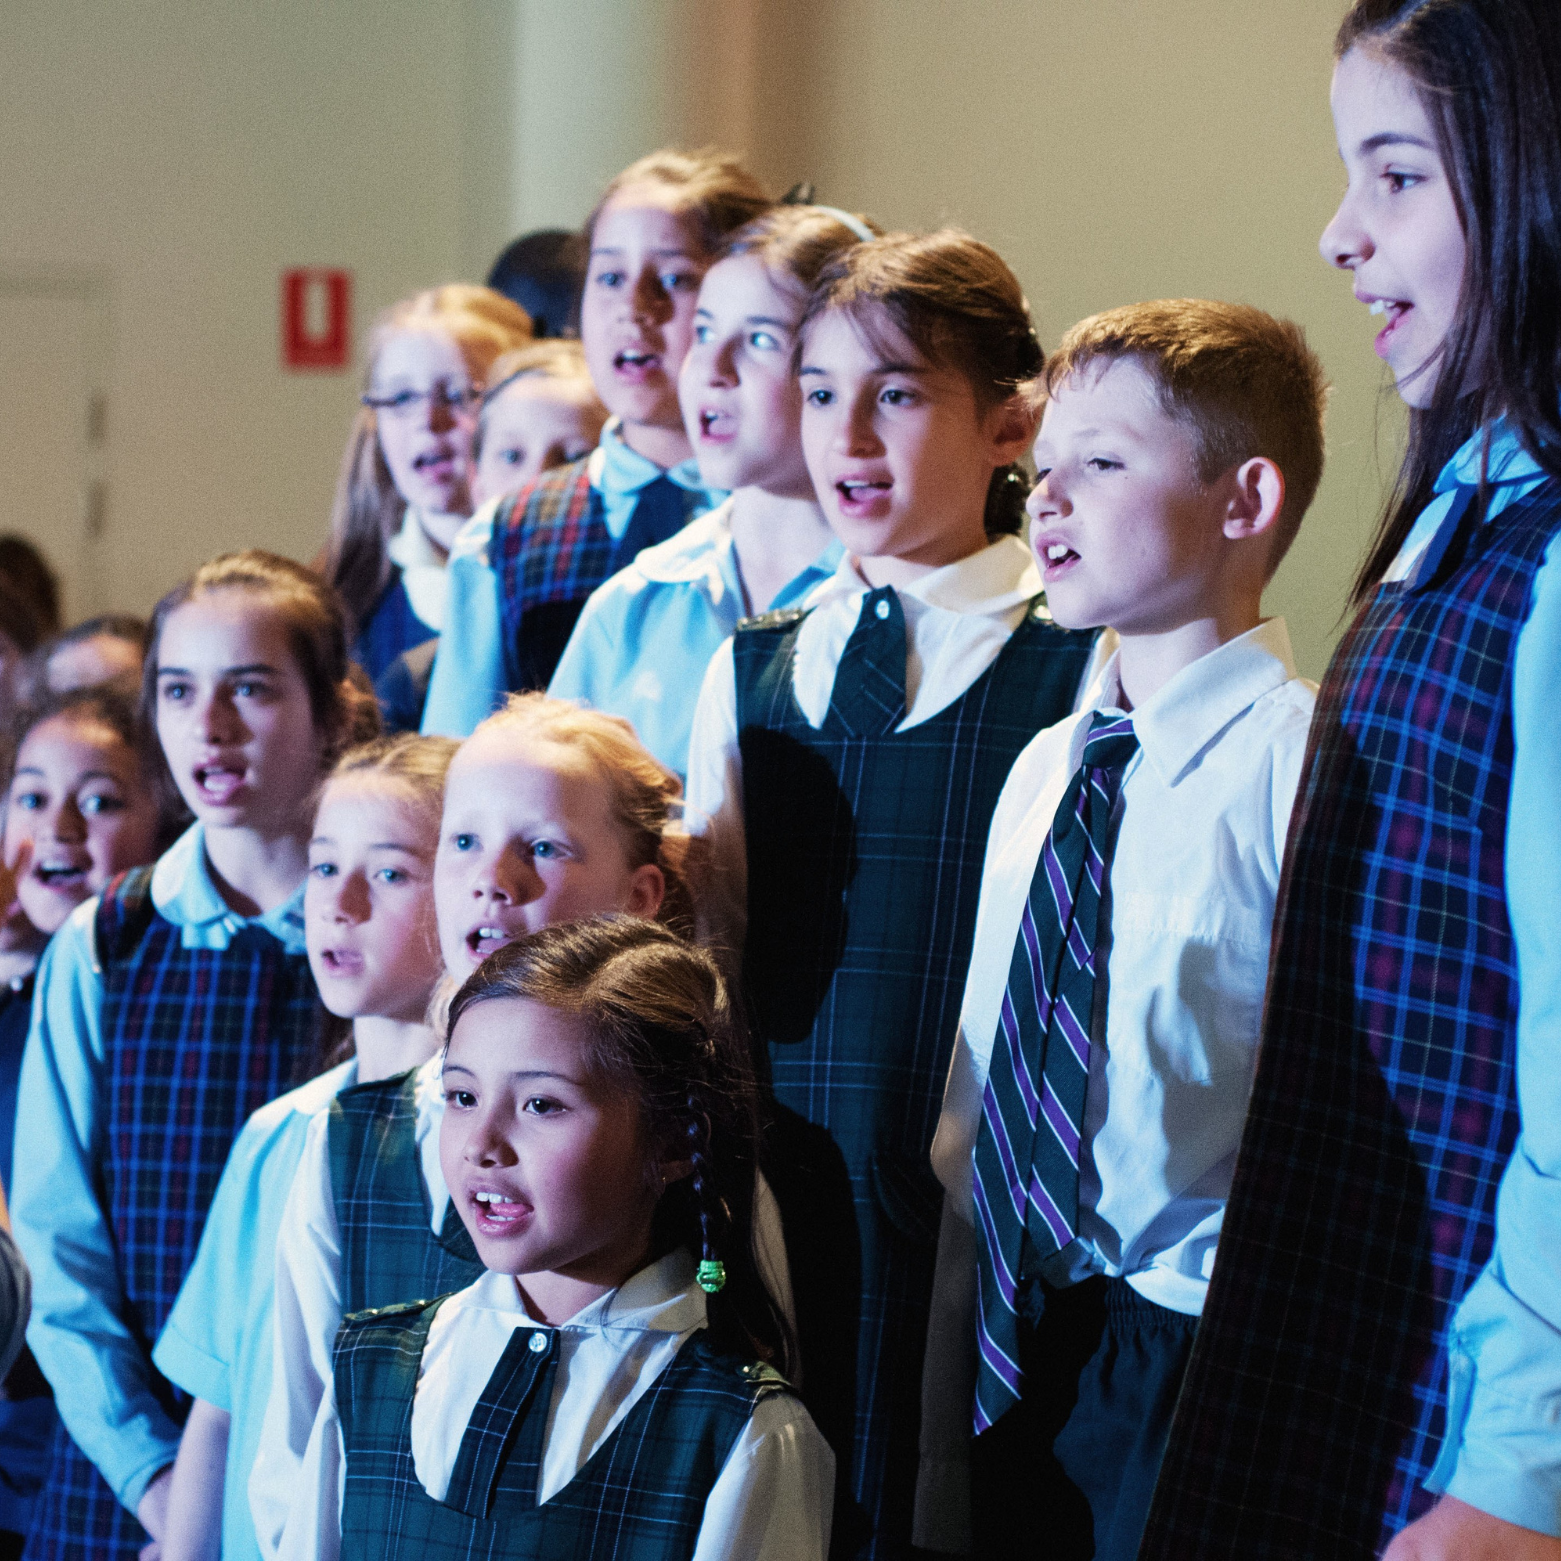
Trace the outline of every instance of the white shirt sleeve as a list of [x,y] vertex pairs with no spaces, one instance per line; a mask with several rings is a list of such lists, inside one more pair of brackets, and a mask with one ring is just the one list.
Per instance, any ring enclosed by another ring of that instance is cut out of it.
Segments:
[[833,1453],[797,1399],[779,1391],[761,1398],[708,1496],[693,1561],[823,1561],[828,1552],[834,1494],[835,1462]]
[[316,1526],[320,1510],[328,1511],[334,1521],[339,1510],[340,1438],[334,1422],[333,1345],[342,1317],[341,1246],[333,1199],[328,1143],[329,1112],[322,1112],[311,1121],[300,1163],[282,1215],[277,1246],[273,1334],[273,1372],[258,1451],[249,1482],[250,1505],[263,1558],[273,1561],[283,1553],[284,1532]]
[[700,905],[700,940],[733,961],[740,958],[746,931],[746,848],[743,806],[742,761],[739,745],[733,643],[730,638],[722,644],[707,668],[694,718],[689,751],[685,819],[690,833],[706,840],[706,879]]

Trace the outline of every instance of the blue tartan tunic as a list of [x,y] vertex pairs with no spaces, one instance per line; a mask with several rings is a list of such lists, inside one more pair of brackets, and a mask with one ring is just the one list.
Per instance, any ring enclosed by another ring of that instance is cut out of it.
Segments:
[[765,1044],[779,1108],[764,1167],[782,1208],[798,1317],[805,1402],[840,1458],[833,1553],[900,1557],[909,1549],[916,1469],[922,1365],[942,1199],[928,1157],[953,1047],[991,815],[1013,760],[1036,733],[1071,711],[1094,637],[1055,628],[1038,599],[991,666],[941,712],[905,731],[885,730],[881,711],[905,696],[903,640],[898,666],[847,667],[848,647],[822,728],[813,729],[792,692],[800,612],[771,613],[739,627],[734,652],[748,863],[748,918],[743,974],[757,1035]]
[[442,1561],[451,1558],[650,1561],[685,1561],[693,1555],[709,1493],[761,1395],[785,1389],[772,1369],[720,1353],[699,1336],[688,1341],[569,1484],[539,1506],[537,1496],[545,1433],[560,1354],[558,1330],[517,1327],[473,1411],[443,1502],[430,1498],[417,1479],[411,1444],[412,1403],[428,1333],[439,1301],[359,1313],[345,1321],[335,1348],[336,1397],[347,1458],[342,1517],[342,1561]]
[[1381,585],[1337,651],[1320,695],[1281,888],[1262,1050],[1216,1269],[1141,1554],[1146,1557],[1370,1557],[1435,1500],[1425,1485],[1447,1426],[1449,1321],[1494,1248],[1496,1192],[1519,1131],[1515,1071],[1518,974],[1504,881],[1507,810],[1513,775],[1512,676],[1517,639],[1530,609],[1535,575],[1561,525],[1561,496],[1554,482],[1475,527],[1426,582]]
[[343,1089],[331,1106],[327,1128],[333,1202],[340,1234],[342,1257],[341,1298],[343,1314],[446,1294],[472,1283],[485,1271],[453,1199],[448,1202],[441,1232],[436,1238],[416,1135],[416,1069],[388,1078]]
[[[103,976],[102,1020],[107,1091],[101,1195],[120,1254],[119,1280],[131,1323],[149,1356],[191,1263],[231,1144],[251,1113],[296,1080],[307,1067],[317,1045],[320,1010],[306,955],[286,952],[275,936],[252,923],[240,929],[225,950],[184,947],[180,929],[151,904],[151,869],[142,867],[114,881],[102,898],[95,930]],[[34,1561],[132,1561],[149,1537],[62,1428],[24,1552]],[[182,1423],[189,1399],[154,1371],[154,1391],[171,1419]]]

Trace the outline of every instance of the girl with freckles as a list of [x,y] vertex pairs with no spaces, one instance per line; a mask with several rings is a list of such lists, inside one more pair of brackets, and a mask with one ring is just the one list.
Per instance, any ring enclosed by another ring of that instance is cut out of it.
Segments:
[[467,979],[451,1005],[440,1154],[451,1198],[483,1264],[479,1278],[453,1295],[348,1318],[335,1345],[333,1429],[346,1451],[339,1522],[325,1528],[312,1555],[395,1560],[429,1555],[560,1560],[608,1555],[761,1561],[822,1561],[828,1545],[833,1456],[782,1377],[788,1332],[760,1277],[751,1235],[757,1102],[722,982],[711,959],[653,922],[618,915],[544,930],[504,948]]

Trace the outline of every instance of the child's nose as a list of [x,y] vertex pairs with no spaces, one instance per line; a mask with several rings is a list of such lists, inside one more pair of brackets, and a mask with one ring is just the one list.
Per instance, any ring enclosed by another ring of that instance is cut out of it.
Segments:
[[75,843],[84,840],[87,834],[86,820],[74,798],[67,798],[56,806],[47,822],[52,838],[60,842]]
[[494,898],[513,905],[523,905],[537,898],[541,892],[541,884],[529,851],[508,848],[484,863],[475,891],[479,897]]
[[876,453],[881,447],[874,418],[875,404],[873,398],[861,397],[848,403],[839,428],[838,439],[846,454],[859,455]]
[[366,877],[361,872],[342,874],[337,881],[335,898],[330,912],[332,920],[343,923],[358,923],[368,920],[371,913],[370,894]]
[[1319,251],[1327,263],[1343,269],[1349,269],[1367,259],[1373,250],[1369,237],[1356,219],[1350,194],[1346,193],[1333,217],[1323,231],[1319,241]]
[[711,351],[708,378],[709,383],[716,386],[729,387],[736,384],[738,379],[736,364],[736,344],[730,341],[719,344]]
[[631,295],[632,310],[636,319],[658,324],[671,317],[671,301],[657,274],[653,270],[641,274],[637,279]]
[[198,713],[201,730],[208,741],[218,743],[234,739],[240,732],[242,728],[237,712],[231,701],[219,690],[206,697],[200,707]]

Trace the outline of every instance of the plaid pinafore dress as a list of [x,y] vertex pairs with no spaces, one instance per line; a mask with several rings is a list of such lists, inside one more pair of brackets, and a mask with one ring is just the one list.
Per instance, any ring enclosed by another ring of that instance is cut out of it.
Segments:
[[[489,552],[499,583],[507,688],[527,691],[547,687],[588,597],[613,573],[616,544],[608,529],[603,494],[589,482],[589,456],[545,473],[498,508]],[[684,490],[685,521],[691,519],[707,502],[705,494]]]
[[[184,948],[180,928],[157,912],[151,902],[151,868],[138,868],[116,880],[103,895],[95,928],[103,975],[104,1109],[102,1196],[114,1233],[129,1321],[144,1349],[153,1390],[172,1419],[182,1423],[190,1400],[151,1367],[151,1353],[194,1256],[231,1145],[250,1114],[297,1082],[316,1050],[321,1012],[305,954],[289,954],[271,933],[253,924],[240,929],[226,950]],[[132,1561],[149,1537],[62,1428],[23,1554],[32,1561]],[[70,1384],[58,1383],[57,1401],[68,1404]]]
[[[857,630],[843,655],[824,724],[814,730],[794,698],[792,670],[803,612],[773,612],[739,626],[734,651],[748,859],[748,920],[743,972],[756,1037],[764,1044],[778,1110],[764,1166],[782,1208],[798,1319],[804,1400],[838,1456],[834,1554],[900,1557],[909,1547],[917,1458],[922,1365],[942,1196],[928,1159],[955,1038],[992,812],[1015,757],[1037,732],[1070,713],[1094,638],[1056,628],[1038,599],[991,666],[939,714],[903,732],[906,645],[903,608],[888,588],[866,595]],[[875,618],[888,630],[865,659],[852,650]]]
[[1205,1310],[1140,1555],[1162,1561],[1199,1557],[1369,1558],[1435,1500],[1421,1483],[1435,1462],[1447,1419],[1450,1318],[1493,1251],[1497,1187],[1519,1132],[1515,1072],[1518,977],[1505,891],[1506,824],[1513,766],[1512,669],[1537,570],[1561,524],[1561,489],[1553,482],[1484,523],[1472,525],[1426,582],[1380,586],[1337,651],[1320,694],[1281,887],[1263,1037],[1253,1097]]
[[403,1074],[344,1089],[330,1105],[327,1132],[334,1206],[342,1247],[342,1312],[348,1313],[443,1295],[472,1284],[485,1271],[452,1199],[448,1204],[439,1237],[435,1237],[415,1132],[417,1069]]
[[688,1341],[574,1478],[540,1507],[536,1501],[546,1426],[560,1357],[558,1330],[517,1327],[476,1406],[461,1445],[444,1501],[434,1501],[417,1481],[410,1438],[413,1397],[428,1332],[438,1301],[361,1313],[345,1321],[335,1348],[335,1382],[347,1463],[342,1520],[342,1561],[521,1561],[687,1561],[694,1553],[708,1495],[760,1398],[786,1388],[773,1369],[718,1352],[699,1334]]

